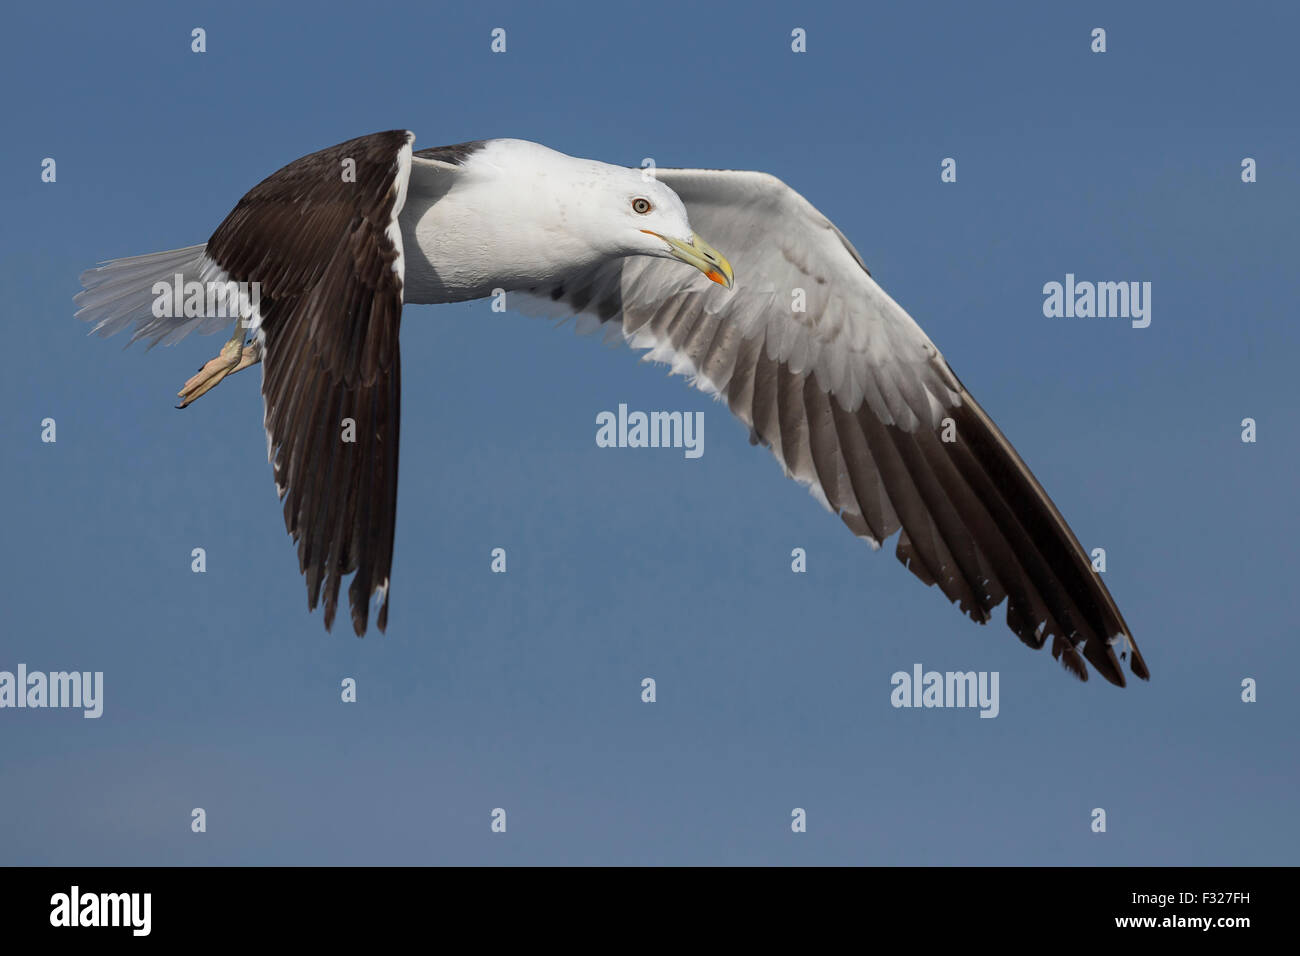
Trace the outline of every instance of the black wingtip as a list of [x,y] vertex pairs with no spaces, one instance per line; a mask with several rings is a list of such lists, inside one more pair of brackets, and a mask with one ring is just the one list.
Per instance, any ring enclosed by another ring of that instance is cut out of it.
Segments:
[[1149,671],[1141,654],[1136,647],[1136,645],[1131,645],[1130,662],[1130,669],[1138,678],[1148,682],[1150,678]]
[[[1059,660],[1064,668],[1082,682],[1086,682],[1090,679],[1085,661],[1079,654],[1075,646],[1058,636],[1054,636],[1051,652],[1053,657]],[[1111,680],[1110,674],[1102,674]],[[1122,674],[1120,680],[1122,685]]]
[[350,594],[351,602],[351,617],[354,634],[359,638],[363,638],[366,633],[368,625],[368,608],[364,602],[360,602],[356,600],[355,596]]

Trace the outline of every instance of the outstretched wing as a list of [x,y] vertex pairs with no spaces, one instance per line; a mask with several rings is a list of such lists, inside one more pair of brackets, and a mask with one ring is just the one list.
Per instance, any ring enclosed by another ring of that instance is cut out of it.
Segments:
[[1007,598],[1007,624],[1024,643],[1039,649],[1052,637],[1052,654],[1081,679],[1087,680],[1086,658],[1110,683],[1125,684],[1116,649],[1141,679],[1148,670],[1114,601],[1063,517],[1005,437],[959,381],[939,351],[909,315],[878,286],[844,235],[806,200],[773,176],[757,172],[659,169],[656,177],[679,194],[697,231],[728,256],[736,272],[730,293],[677,262],[638,256],[601,266],[537,294],[619,326],[629,343],[691,378],[695,386],[726,399],[732,411],[777,457],[787,474],[802,482],[855,533],[877,546],[901,528],[896,555],[921,581],[936,585],[972,619],[985,623],[994,607]]
[[277,171],[247,193],[208,240],[204,254],[231,280],[257,284],[259,315],[251,321],[263,349],[264,425],[287,530],[296,542],[312,610],[324,592],[325,627],[332,627],[342,576],[356,571],[348,592],[355,633],[365,634],[371,597],[378,595],[378,628],[386,628],[397,489],[400,404],[399,326],[403,300],[403,247],[397,220],[405,199],[412,160],[412,133],[396,130],[358,138],[303,157]]

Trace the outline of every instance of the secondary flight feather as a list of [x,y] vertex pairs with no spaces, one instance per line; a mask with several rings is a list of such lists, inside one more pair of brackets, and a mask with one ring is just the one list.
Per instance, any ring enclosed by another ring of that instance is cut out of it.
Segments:
[[[326,628],[332,625],[345,575],[354,631],[364,635],[373,599],[385,629],[395,528],[400,412],[399,325],[404,304],[455,302],[489,296],[497,289],[523,294],[607,327],[725,403],[791,475],[873,548],[898,532],[897,557],[981,624],[1005,599],[1007,625],[1026,645],[1050,650],[1071,673],[1086,681],[1090,665],[1112,684],[1125,685],[1121,659],[1143,680],[1149,671],[1117,606],[1068,524],[1025,464],[915,321],[877,284],[844,234],[797,192],[762,172],[659,168],[654,174],[572,157],[524,140],[498,139],[413,151],[413,133],[397,130],[361,137],[295,160],[250,190],[203,245],[107,262],[83,274],[78,315],[103,336],[134,326],[132,340],[171,344],[188,334],[235,326],[228,343],[179,392],[183,408],[239,370],[261,363],[267,452],[313,609],[323,602]],[[217,291],[196,309],[163,290],[192,284]],[[352,442],[340,439],[344,419],[355,422]],[[794,289],[803,289],[804,312],[791,309]]]

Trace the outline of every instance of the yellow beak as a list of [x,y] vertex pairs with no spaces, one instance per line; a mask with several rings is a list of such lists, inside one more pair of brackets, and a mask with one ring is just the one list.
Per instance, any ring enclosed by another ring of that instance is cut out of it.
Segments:
[[693,232],[690,241],[685,242],[648,230],[641,230],[666,242],[672,255],[681,261],[696,268],[711,280],[730,290],[733,286],[734,272],[730,263],[722,254]]

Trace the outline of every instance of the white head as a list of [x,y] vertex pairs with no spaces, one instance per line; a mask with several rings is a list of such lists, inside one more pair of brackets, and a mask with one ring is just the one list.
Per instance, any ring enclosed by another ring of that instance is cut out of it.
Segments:
[[689,265],[729,289],[734,274],[726,258],[692,231],[685,206],[673,190],[642,171],[571,157],[531,142],[516,140],[491,140],[465,164],[471,176],[477,172],[490,180],[496,205],[513,207],[501,210],[505,221],[514,223],[510,245],[516,246],[517,261],[550,261],[576,268],[613,257],[640,255],[674,259]]

